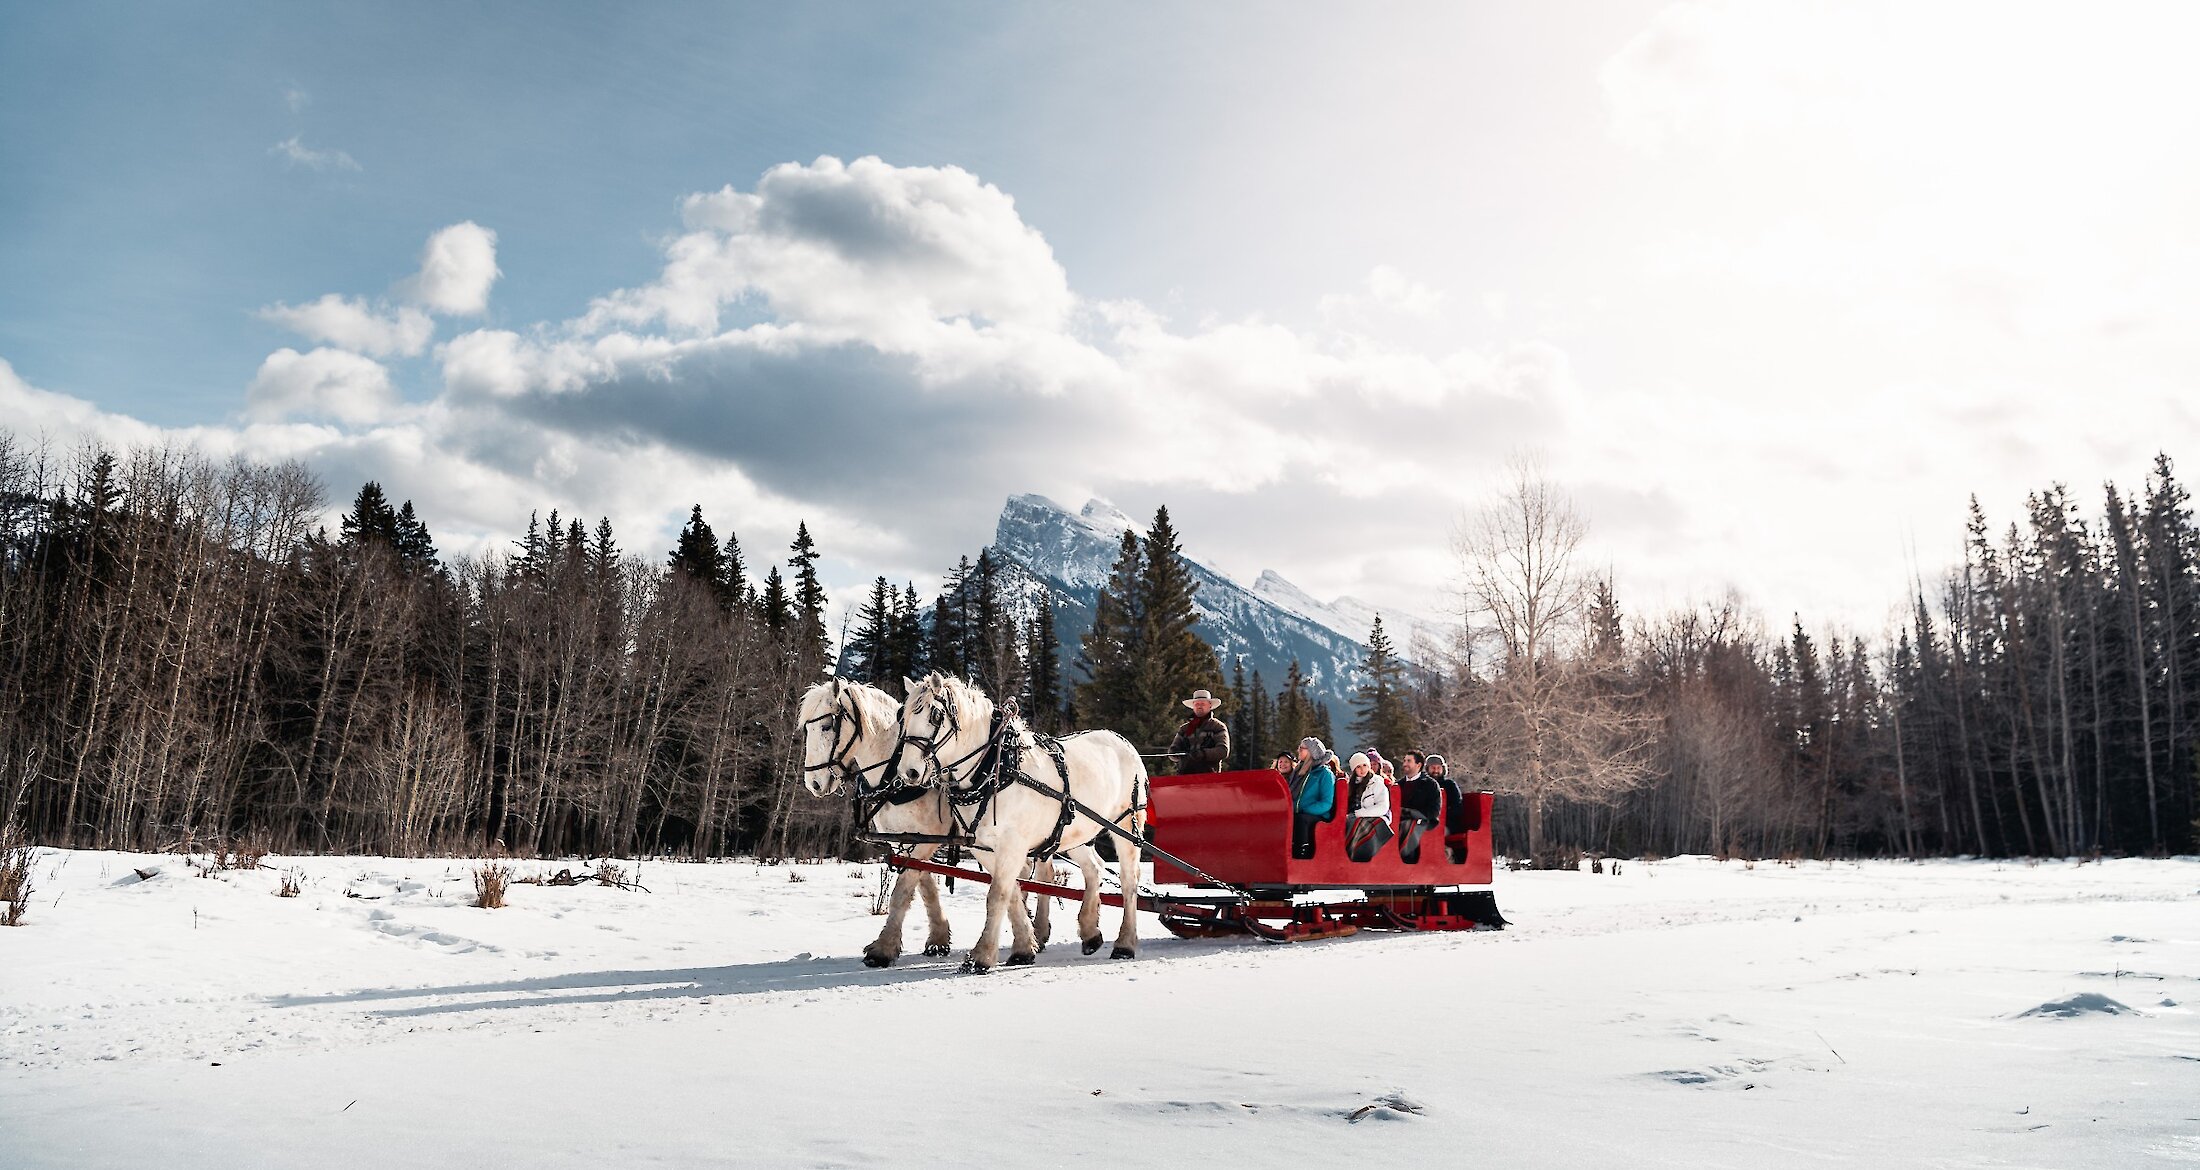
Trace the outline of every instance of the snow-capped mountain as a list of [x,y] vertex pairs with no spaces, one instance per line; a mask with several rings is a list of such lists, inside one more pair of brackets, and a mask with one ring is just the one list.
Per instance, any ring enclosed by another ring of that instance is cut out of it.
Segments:
[[1382,618],[1399,657],[1414,660],[1417,648],[1426,646],[1443,647],[1451,641],[1451,623],[1424,615],[1374,606],[1347,594],[1324,604],[1273,570],[1264,570],[1251,588],[1252,595],[1346,637],[1364,640],[1378,615]]
[[[1339,729],[1354,716],[1353,704],[1367,650],[1364,639],[1377,610],[1349,596],[1323,603],[1273,571],[1264,571],[1251,589],[1187,555],[1201,618],[1196,629],[1227,665],[1242,655],[1248,676],[1257,671],[1271,695],[1280,689],[1291,662],[1298,662],[1312,698],[1327,705]],[[1002,604],[1020,621],[1028,621],[1043,596],[1051,596],[1067,682],[1083,678],[1075,663],[1082,639],[1091,626],[1097,599],[1119,554],[1124,532],[1144,533],[1144,528],[1106,501],[1094,498],[1075,513],[1043,495],[1010,496],[1000,514],[990,549],[999,566],[996,584]],[[1440,633],[1440,624],[1426,618],[1383,612],[1399,656],[1411,659],[1416,631],[1425,627]]]
[[[1218,571],[1187,556],[1198,590],[1194,599],[1202,615],[1197,630],[1228,663],[1243,654],[1248,674],[1257,670],[1271,693],[1279,688],[1291,661],[1298,661],[1315,699],[1328,703],[1339,726],[1352,717],[1352,697],[1366,652],[1363,625],[1358,636],[1348,632],[1356,615],[1318,601],[1271,571],[1250,591]],[[992,552],[1003,563],[1002,594],[1024,615],[1034,611],[1041,590],[1052,595],[1066,663],[1071,661],[1092,620],[1097,597],[1119,553],[1122,532],[1144,529],[1104,500],[1091,500],[1076,514],[1042,495],[1021,495],[1009,498],[998,520]]]

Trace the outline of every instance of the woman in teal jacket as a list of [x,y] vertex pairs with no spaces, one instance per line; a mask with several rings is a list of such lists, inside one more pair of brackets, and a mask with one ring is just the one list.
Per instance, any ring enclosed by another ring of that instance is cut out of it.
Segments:
[[1313,825],[1333,818],[1336,793],[1336,777],[1326,763],[1331,754],[1318,738],[1308,736],[1298,747],[1298,764],[1289,776],[1294,802],[1293,857],[1301,859],[1313,857]]

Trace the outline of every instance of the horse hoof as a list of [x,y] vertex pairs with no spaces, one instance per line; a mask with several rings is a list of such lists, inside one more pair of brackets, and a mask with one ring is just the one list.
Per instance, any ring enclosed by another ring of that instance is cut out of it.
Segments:
[[988,974],[992,968],[990,964],[981,964],[974,958],[966,958],[961,966],[961,972],[968,974]]
[[1104,943],[1100,937],[1096,936],[1082,941],[1082,954],[1089,956],[1097,952]]
[[951,953],[951,946],[946,943],[926,944],[923,953],[927,956],[938,957],[947,955]]
[[1044,953],[1048,947],[1048,943],[1044,941],[1040,941],[1036,943],[1036,949],[1037,953]]
[[881,953],[866,952],[863,957],[863,962],[867,967],[880,968],[891,966],[895,960],[895,955]]
[[1119,945],[1112,948],[1110,959],[1120,960],[1136,958],[1136,951],[1132,948]]
[[1036,954],[1012,952],[1005,964],[1009,966],[1027,966],[1035,964]]

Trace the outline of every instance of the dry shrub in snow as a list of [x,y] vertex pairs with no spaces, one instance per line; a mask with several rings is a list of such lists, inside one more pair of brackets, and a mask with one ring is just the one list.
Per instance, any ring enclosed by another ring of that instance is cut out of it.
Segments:
[[474,870],[474,882],[477,893],[476,906],[486,909],[502,908],[505,904],[505,893],[512,879],[512,868],[502,861],[486,861]]
[[278,888],[275,892],[277,897],[292,898],[299,896],[301,889],[301,874],[299,870],[291,869],[282,872]]
[[0,925],[11,926],[20,925],[26,913],[32,888],[30,873],[33,850],[13,829],[0,836]]

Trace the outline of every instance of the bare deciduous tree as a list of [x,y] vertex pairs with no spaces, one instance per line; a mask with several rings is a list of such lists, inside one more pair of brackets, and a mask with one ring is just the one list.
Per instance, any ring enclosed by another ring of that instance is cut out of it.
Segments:
[[1626,682],[1616,646],[1601,646],[1587,625],[1594,583],[1576,565],[1587,525],[1565,492],[1528,456],[1514,457],[1496,499],[1462,519],[1453,541],[1464,579],[1469,641],[1491,644],[1485,674],[1457,690],[1454,729],[1486,769],[1497,790],[1523,798],[1531,857],[1544,851],[1543,814],[1549,801],[1609,802],[1649,778],[1648,725]]

